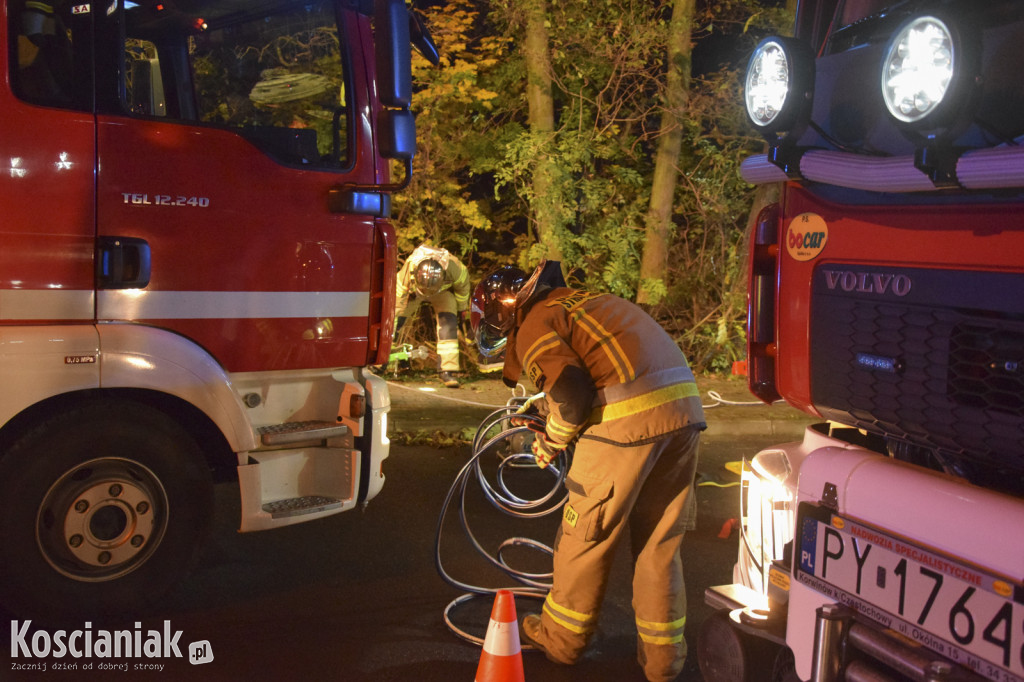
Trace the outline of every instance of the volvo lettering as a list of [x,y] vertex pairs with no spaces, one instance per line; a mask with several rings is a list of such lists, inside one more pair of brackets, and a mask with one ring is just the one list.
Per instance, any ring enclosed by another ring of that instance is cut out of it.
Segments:
[[823,271],[828,289],[833,290],[840,289],[847,292],[884,294],[890,291],[897,296],[905,296],[910,293],[912,286],[912,281],[908,276],[900,274],[872,273],[867,272],[857,273],[849,271],[837,271],[825,269]]

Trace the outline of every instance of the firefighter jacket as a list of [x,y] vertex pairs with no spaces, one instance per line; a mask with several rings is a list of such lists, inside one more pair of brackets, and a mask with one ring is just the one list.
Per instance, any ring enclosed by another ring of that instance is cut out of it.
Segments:
[[445,270],[445,280],[440,291],[451,291],[455,298],[456,313],[468,310],[471,291],[468,270],[457,258],[446,250],[420,245],[410,255],[401,268],[397,276],[396,297],[396,318],[402,315],[408,305],[410,297],[419,295],[416,289],[415,276],[417,267],[423,260],[431,259],[438,261]]
[[706,427],[695,379],[680,348],[658,323],[636,305],[615,295],[592,293],[561,287],[539,291],[524,303],[507,344],[504,378],[516,382],[524,370],[536,387],[547,394],[546,436],[554,444],[566,444],[577,438],[593,439],[616,445],[640,445],[689,426]]

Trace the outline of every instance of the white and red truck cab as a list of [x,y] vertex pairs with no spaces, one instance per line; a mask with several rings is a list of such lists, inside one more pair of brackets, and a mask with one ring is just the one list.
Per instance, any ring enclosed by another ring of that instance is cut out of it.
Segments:
[[62,0],[0,0],[0,112],[0,558],[0,604],[27,617],[73,612],[126,614],[152,603],[180,579],[195,558],[211,521],[214,473],[236,470],[241,492],[241,531],[264,530],[323,517],[363,505],[380,492],[388,449],[386,384],[366,369],[386,362],[392,336],[396,258],[389,194],[405,184],[392,181],[391,165],[404,164],[407,181],[416,140],[410,104],[410,43],[432,53],[431,40],[401,0],[116,0],[102,5]]
[[741,172],[752,185],[780,184],[779,198],[761,211],[751,237],[747,367],[751,391],[766,402],[782,399],[824,422],[808,429],[802,442],[767,448],[750,459],[742,475],[741,541],[732,584],[707,589],[705,601],[719,609],[703,628],[697,650],[705,681],[749,681],[1024,680],[1024,50],[1024,3],[1002,0],[804,0],[799,3],[795,36],[763,39],[750,59],[744,94],[749,116],[768,142],[767,153],[746,159]]

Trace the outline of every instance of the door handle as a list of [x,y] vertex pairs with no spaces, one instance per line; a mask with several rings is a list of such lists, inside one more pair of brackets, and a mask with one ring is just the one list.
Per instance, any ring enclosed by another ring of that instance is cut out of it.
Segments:
[[151,272],[151,256],[149,244],[143,238],[100,236],[97,240],[96,269],[96,284],[98,289],[115,289],[144,288],[149,284]]

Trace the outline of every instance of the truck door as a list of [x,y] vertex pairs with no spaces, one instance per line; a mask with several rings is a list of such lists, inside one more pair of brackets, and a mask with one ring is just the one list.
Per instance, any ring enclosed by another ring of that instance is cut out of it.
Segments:
[[174,331],[195,340],[231,372],[367,365],[369,324],[375,245],[382,237],[372,216],[329,212],[329,190],[347,181],[375,181],[362,50],[348,37],[369,29],[369,20],[332,2],[286,3],[282,12],[237,11],[239,2],[189,4],[203,9],[183,14],[169,4],[138,0],[104,17],[104,34],[97,49],[109,63],[99,87],[106,94],[98,118],[98,219],[105,256],[114,267],[102,273],[98,319],[142,322]]
[[5,4],[5,28],[0,35],[0,56],[8,75],[0,83],[0,205],[3,211],[0,227],[0,325],[48,322],[93,322],[93,259],[95,224],[94,166],[95,162],[95,123],[92,111],[91,13],[88,5],[77,7],[55,0],[32,1],[18,0]]

